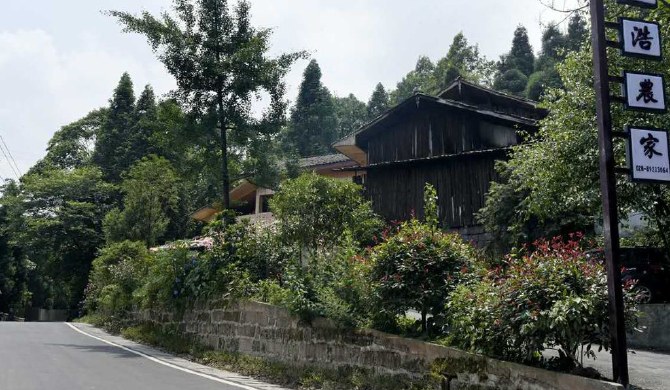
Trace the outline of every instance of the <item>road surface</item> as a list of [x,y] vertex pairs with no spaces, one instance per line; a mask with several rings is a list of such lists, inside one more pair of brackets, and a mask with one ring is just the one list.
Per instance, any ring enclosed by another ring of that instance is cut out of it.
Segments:
[[[15,390],[82,390],[86,389],[105,390],[250,390],[280,389],[274,386],[265,384],[243,377],[198,365],[118,338],[111,337],[91,327],[61,323],[36,323],[0,322],[0,389]],[[82,331],[110,342],[123,343],[114,345],[79,332]],[[226,379],[228,375],[234,379]]]

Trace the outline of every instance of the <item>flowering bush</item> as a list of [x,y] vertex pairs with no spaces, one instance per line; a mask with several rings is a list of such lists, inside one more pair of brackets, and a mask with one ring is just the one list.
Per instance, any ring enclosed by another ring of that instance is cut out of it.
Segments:
[[[451,331],[447,339],[450,343],[462,348],[506,359],[528,363],[537,362],[542,359],[541,353],[547,348],[557,348],[562,364],[572,366],[578,365],[577,352],[580,347],[585,346],[589,355],[594,355],[590,348],[596,343],[607,350],[609,346],[608,319],[608,301],[606,275],[603,264],[588,260],[583,247],[583,242],[581,235],[572,235],[568,242],[558,238],[536,241],[533,249],[520,256],[509,256],[505,262],[505,266],[494,269],[480,281],[458,287],[447,304],[447,321]],[[625,290],[627,299],[626,312],[627,325],[630,329],[635,323],[635,309],[628,285]]]

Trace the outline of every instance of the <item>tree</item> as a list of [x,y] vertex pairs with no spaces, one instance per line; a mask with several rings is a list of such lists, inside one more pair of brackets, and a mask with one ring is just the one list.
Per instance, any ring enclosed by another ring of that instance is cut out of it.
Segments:
[[579,12],[575,12],[571,18],[568,25],[566,44],[567,49],[571,51],[579,51],[590,35],[588,28],[587,23]]
[[499,91],[506,92],[515,95],[522,96],[528,82],[528,77],[521,72],[520,70],[516,69],[510,69],[501,75],[497,78],[494,84],[494,88]]
[[490,84],[488,80],[494,63],[488,61],[480,55],[477,45],[470,45],[461,31],[454,38],[446,56],[438,61],[434,73],[434,86],[431,92],[436,93],[444,89],[452,83],[456,78],[461,77],[475,83],[486,84]]
[[35,264],[27,259],[24,255],[20,243],[16,239],[18,233],[24,229],[23,202],[18,184],[13,181],[7,181],[2,188],[3,195],[0,199],[0,313],[20,313],[29,306],[32,295],[29,288],[31,281],[34,277],[33,269]]
[[131,164],[150,154],[158,152],[152,143],[152,136],[154,131],[154,127],[157,120],[157,108],[154,91],[150,85],[146,85],[137,102],[135,109],[134,125],[129,135],[129,145],[128,158]]
[[370,242],[376,231],[380,226],[380,220],[372,211],[370,203],[361,196],[361,187],[353,183],[320,176],[313,173],[305,173],[297,178],[284,181],[277,192],[270,201],[270,206],[279,225],[283,237],[288,245],[306,251],[312,256],[321,248],[329,249],[340,243],[341,236],[347,231],[360,243]]
[[511,50],[506,57],[504,62],[508,68],[506,69],[517,69],[527,76],[533,72],[535,59],[526,28],[522,26],[518,26],[514,33]]
[[306,157],[324,154],[331,150],[331,145],[337,138],[337,121],[333,99],[329,91],[321,82],[321,70],[316,60],[311,60],[304,72],[296,103],[291,113],[290,123],[284,136],[284,140],[287,149],[294,149],[302,157]]
[[86,166],[74,169],[51,169],[38,173],[25,175],[22,179],[20,198],[22,205],[22,228],[16,232],[13,239],[20,247],[27,260],[35,264],[35,272],[40,278],[31,287],[33,306],[40,307],[70,309],[73,315],[81,299],[92,260],[103,241],[102,232],[102,219],[109,209],[115,188],[110,184],[103,181],[103,175],[99,168],[92,166]]
[[[117,18],[127,31],[145,35],[159,59],[176,79],[178,97],[191,111],[199,113],[214,112],[217,119],[217,129],[211,128],[212,134],[219,132],[223,207],[230,208],[229,135],[239,142],[241,148],[246,147],[248,141],[261,134],[272,134],[277,132],[283,122],[286,106],[282,79],[294,61],[304,56],[304,53],[283,54],[275,58],[268,58],[271,30],[253,28],[250,19],[250,3],[244,0],[239,1],[231,11],[227,0],[173,0],[173,10],[177,17],[164,13],[158,18],[145,11],[139,16],[119,11],[110,11],[109,14]],[[251,103],[263,90],[270,96],[270,104],[259,120],[251,116]]]
[[91,159],[94,152],[94,146],[97,135],[101,133],[103,126],[107,119],[108,113],[108,109],[99,109],[91,112],[83,118],[64,126],[53,135],[48,144],[46,156],[35,164],[29,171],[29,173],[39,173],[52,168],[61,169],[74,169],[82,167],[91,163]]
[[542,50],[541,57],[546,57],[557,60],[560,60],[564,58],[566,53],[567,37],[560,31],[556,25],[550,24],[544,29],[542,36]]
[[415,69],[407,74],[397,85],[395,90],[390,95],[390,100],[392,105],[396,105],[412,95],[416,92],[420,92],[429,93],[433,88],[433,73],[435,69],[435,66],[429,58],[425,56],[421,56],[417,61]]
[[92,160],[101,168],[107,179],[117,183],[121,174],[132,162],[127,157],[127,144],[131,134],[131,130],[134,126],[135,120],[135,98],[132,81],[127,71],[122,76],[114,92],[106,119],[96,138],[95,149]]
[[386,91],[382,83],[378,83],[375,88],[367,104],[367,114],[368,120],[371,120],[382,114],[384,112],[389,108],[389,95]]
[[108,242],[117,242],[125,240],[142,241],[148,246],[152,246],[164,239],[172,219],[176,217],[180,194],[180,181],[169,161],[161,157],[151,156],[143,159],[132,167],[124,176],[121,188],[124,195],[123,202],[123,210],[115,209],[106,215],[104,222],[105,234]]
[[[501,184],[492,186],[482,216],[483,223],[493,225],[505,219],[504,214],[511,218],[498,225],[501,231],[507,231],[512,245],[524,243],[523,233],[529,225],[535,234],[543,235],[557,226],[580,226],[590,229],[598,223],[601,215],[601,195],[599,190],[597,126],[595,112],[595,95],[593,90],[592,57],[590,47],[586,46],[579,51],[569,54],[565,60],[557,66],[565,87],[551,91],[546,101],[550,114],[541,124],[539,133],[530,141],[514,148],[509,161],[500,165],[506,178]],[[620,215],[625,216],[632,211],[641,212],[649,224],[648,241],[670,249],[670,191],[663,186],[634,184],[623,175],[617,177],[617,194]],[[641,123],[639,114],[626,111],[615,105],[612,109],[613,123],[621,125],[627,123]],[[635,60],[613,56],[610,71],[613,75],[636,66]],[[661,128],[670,127],[667,116],[658,115],[644,118],[644,125]],[[665,59],[658,63],[648,64],[647,71],[667,75],[670,63]],[[616,165],[626,166],[624,143],[615,143]],[[670,20],[662,8],[650,15],[661,22]],[[665,49],[670,50],[668,43],[664,42]]]
[[368,118],[368,114],[366,104],[357,99],[353,94],[350,94],[346,97],[335,97],[333,101],[335,109],[335,115],[337,119],[337,138],[341,138],[354,132],[367,122]]

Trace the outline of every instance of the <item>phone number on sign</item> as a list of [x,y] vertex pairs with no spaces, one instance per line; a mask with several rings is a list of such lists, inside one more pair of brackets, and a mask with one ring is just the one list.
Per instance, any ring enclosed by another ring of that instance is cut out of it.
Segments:
[[668,173],[670,170],[668,167],[656,166],[635,165],[635,170],[638,172],[661,173]]

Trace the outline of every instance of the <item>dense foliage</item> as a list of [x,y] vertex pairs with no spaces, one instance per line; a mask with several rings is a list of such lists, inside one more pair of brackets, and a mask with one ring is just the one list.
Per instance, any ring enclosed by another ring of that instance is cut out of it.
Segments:
[[[573,367],[579,364],[578,349],[584,346],[589,353],[594,345],[609,349],[607,284],[604,265],[586,257],[581,235],[572,235],[568,242],[558,238],[537,241],[532,248],[519,255],[511,255],[506,258],[503,265],[492,269],[479,280],[459,286],[446,304],[449,343],[465,349],[505,359],[529,363],[535,363],[543,359],[541,354],[548,348],[558,349],[560,364],[564,367]],[[626,320],[629,331],[635,324],[635,306],[627,285]]]
[[[595,112],[595,96],[593,88],[591,47],[586,44],[581,51],[571,53],[557,66],[564,89],[550,89],[544,104],[551,114],[541,122],[539,133],[531,136],[528,142],[515,147],[508,162],[499,163],[502,182],[492,184],[485,208],[481,210],[481,221],[493,235],[502,252],[513,246],[531,242],[538,238],[578,230],[593,231],[593,227],[600,223],[601,205],[599,182],[597,127]],[[640,212],[649,226],[642,243],[666,247],[670,254],[670,193],[665,186],[650,184],[633,184],[626,176],[618,175],[617,190],[620,214],[625,217],[632,212]],[[612,108],[614,128],[622,130],[627,123],[667,129],[670,124],[666,115],[642,115],[628,111],[615,104]],[[614,55],[610,60],[610,74],[618,74],[624,69],[639,69],[639,61]],[[660,63],[647,63],[645,71],[668,75],[670,63],[665,57]],[[664,5],[648,17],[661,22],[661,26],[667,26],[670,21],[670,9]],[[623,142],[614,142],[616,166],[626,166],[626,154]],[[620,8],[622,15],[639,17],[638,11]],[[662,34],[670,33],[670,29],[663,27]],[[670,49],[668,42],[664,41],[665,50]]]
[[[276,58],[269,58],[271,29],[256,29],[250,22],[250,5],[248,1],[240,0],[231,7],[227,0],[175,0],[173,4],[173,15],[164,13],[157,17],[145,11],[139,17],[119,10],[108,13],[117,18],[127,31],[144,35],[160,60],[177,82],[177,95],[182,103],[193,113],[214,115],[215,119],[210,125],[210,136],[219,140],[221,176],[221,197],[225,208],[229,208],[230,179],[228,149],[231,142],[251,153],[258,150],[248,145],[277,133],[283,123],[287,103],[284,99],[285,86],[282,80],[293,62],[302,57],[304,53],[281,54]],[[259,120],[252,115],[252,103],[257,101],[262,91],[268,95],[270,102]]]
[[278,193],[270,200],[270,206],[278,223],[285,242],[295,245],[301,250],[305,250],[314,255],[319,248],[328,248],[336,246],[340,242],[340,237],[348,231],[357,242],[363,244],[372,242],[373,236],[381,229],[381,221],[373,214],[370,201],[365,201],[361,195],[362,188],[352,182],[335,180],[312,173],[306,173],[295,179],[291,179],[282,183]]

